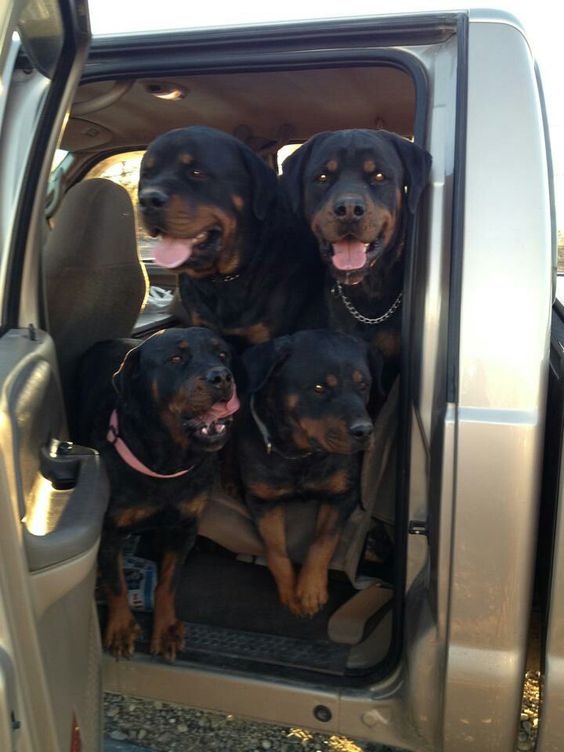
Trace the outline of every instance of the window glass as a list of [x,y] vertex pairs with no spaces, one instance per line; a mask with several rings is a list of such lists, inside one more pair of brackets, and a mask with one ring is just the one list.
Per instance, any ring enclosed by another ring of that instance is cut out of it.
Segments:
[[138,247],[141,257],[144,261],[153,261],[153,249],[157,241],[145,232],[138,210],[137,189],[139,177],[140,164],[145,151],[132,151],[113,155],[97,163],[86,175],[86,179],[99,178],[106,178],[122,186],[128,191],[135,209],[135,218]]

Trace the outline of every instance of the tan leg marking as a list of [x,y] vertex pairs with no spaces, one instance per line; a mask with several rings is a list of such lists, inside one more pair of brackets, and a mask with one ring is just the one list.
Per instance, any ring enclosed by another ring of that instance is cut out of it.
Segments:
[[155,603],[153,621],[153,629],[151,643],[151,652],[155,655],[160,655],[169,661],[174,661],[176,657],[176,652],[181,648],[184,637],[184,628],[183,623],[177,620],[175,608],[175,593],[172,587],[172,581],[178,561],[178,553],[170,551],[164,554],[160,565],[159,580],[155,592]]
[[281,603],[293,613],[298,613],[299,605],[295,597],[295,574],[293,565],[287,554],[285,526],[285,510],[283,505],[279,505],[268,511],[259,519],[258,524],[259,531],[265,544],[266,550],[267,563],[276,583]]
[[318,612],[328,600],[327,582],[329,565],[338,543],[340,531],[338,527],[338,508],[327,504],[320,504],[317,518],[315,538],[308,550],[307,556],[299,575],[296,590],[296,594],[300,604],[300,614],[305,615],[312,615]]
[[117,595],[110,588],[106,588],[106,594],[109,613],[104,638],[104,646],[116,659],[123,658],[130,658],[134,652],[136,639],[141,635],[141,629],[137,624],[129,606],[123,566],[123,554],[119,554],[120,591]]

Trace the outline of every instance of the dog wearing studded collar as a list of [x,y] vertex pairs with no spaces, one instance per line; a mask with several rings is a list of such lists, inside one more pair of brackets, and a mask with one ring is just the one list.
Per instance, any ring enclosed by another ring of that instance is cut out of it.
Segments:
[[387,375],[385,380],[389,385],[399,366],[401,315],[404,278],[404,252],[409,221],[416,211],[421,194],[427,183],[432,159],[426,151],[409,140],[389,132],[363,129],[317,133],[284,162],[282,183],[297,214],[306,221],[318,244],[320,256],[326,267],[326,296],[331,327],[362,337],[385,356]]

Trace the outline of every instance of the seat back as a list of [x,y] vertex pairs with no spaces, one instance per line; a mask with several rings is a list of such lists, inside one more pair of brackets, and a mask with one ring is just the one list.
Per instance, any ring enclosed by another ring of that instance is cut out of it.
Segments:
[[74,412],[76,367],[81,357],[91,345],[101,340],[126,337],[130,335],[144,302],[147,291],[147,277],[138,253],[135,228],[134,209],[130,197],[124,188],[106,179],[90,179],[77,184],[68,191],[54,219],[54,227],[45,245],[43,261],[48,328],[56,347],[63,390],[70,426]]

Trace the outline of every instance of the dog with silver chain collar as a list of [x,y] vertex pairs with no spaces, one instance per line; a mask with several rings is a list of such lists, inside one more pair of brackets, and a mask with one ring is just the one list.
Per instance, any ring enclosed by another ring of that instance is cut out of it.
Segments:
[[382,130],[352,129],[316,134],[284,161],[282,183],[297,214],[305,219],[317,241],[321,257],[327,268],[326,295],[331,328],[361,337],[384,355],[386,366],[385,383],[390,384],[399,369],[401,317],[404,269],[404,252],[409,218],[415,213],[421,194],[427,184],[432,159],[426,151],[406,138]]

